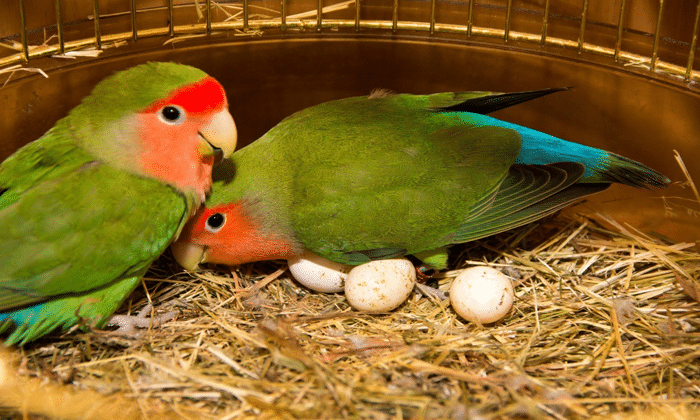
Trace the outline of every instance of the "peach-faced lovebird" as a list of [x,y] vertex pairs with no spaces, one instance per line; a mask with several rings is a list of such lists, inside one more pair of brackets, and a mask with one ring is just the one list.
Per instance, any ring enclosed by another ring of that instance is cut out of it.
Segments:
[[194,270],[201,261],[234,265],[257,260],[294,258],[306,250],[333,261],[352,265],[410,254],[437,269],[447,265],[447,246],[492,235],[544,217],[582,197],[605,189],[613,182],[639,187],[662,187],[670,183],[666,177],[637,162],[609,152],[562,140],[532,129],[492,118],[484,114],[561,89],[504,94],[476,92],[423,95],[395,94],[380,91],[369,96],[337,100],[314,106],[289,116],[256,141],[233,154],[215,170],[212,196],[185,228],[172,250],[183,267]]
[[233,152],[238,137],[223,88],[216,80],[196,68],[172,63],[147,63],[115,74],[101,81],[86,98],[40,138],[27,144],[0,164],[0,332],[11,331],[6,340],[8,344],[29,342],[57,328],[66,329],[74,325],[101,327],[137,285],[151,263],[178,236],[186,221],[203,202],[211,187],[211,171],[214,163]]

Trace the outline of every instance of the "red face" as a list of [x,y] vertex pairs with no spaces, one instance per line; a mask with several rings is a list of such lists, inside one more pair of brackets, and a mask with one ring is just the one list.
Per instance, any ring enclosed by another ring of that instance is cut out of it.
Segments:
[[209,191],[211,184],[211,170],[218,153],[223,155],[222,148],[227,148],[229,154],[235,146],[236,136],[235,124],[227,109],[228,105],[223,87],[213,78],[208,77],[193,84],[184,86],[173,92],[169,97],[156,101],[138,114],[139,125],[138,136],[141,145],[140,162],[144,171],[154,177],[165,181],[183,190],[193,189],[202,195]]
[[[299,247],[287,238],[271,233],[262,232],[255,220],[248,215],[245,210],[246,205],[242,201],[213,207],[200,209],[184,228],[173,248],[176,259],[186,268],[191,269],[201,262],[207,262],[231,265],[236,265],[248,262],[275,259],[287,259],[299,253]],[[195,248],[198,254],[192,257]]]
[[183,86],[172,93],[169,97],[157,101],[141,112],[148,113],[154,113],[169,105],[181,108],[191,115],[202,114],[213,114],[227,108],[227,100],[225,92],[222,86],[212,77],[207,77],[197,82],[189,85]]

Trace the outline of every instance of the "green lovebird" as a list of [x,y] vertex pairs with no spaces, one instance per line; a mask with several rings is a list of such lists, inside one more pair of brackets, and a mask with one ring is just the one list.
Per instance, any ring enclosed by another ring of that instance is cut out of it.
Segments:
[[179,234],[187,219],[198,209],[210,190],[212,165],[233,152],[238,137],[223,87],[200,69],[174,63],[148,63],[119,72],[101,81],[87,97],[41,137],[20,149],[0,164],[0,332],[10,332],[6,344],[23,344],[36,339],[55,329],[67,329],[75,325],[101,327],[137,285],[149,266]]
[[484,115],[564,88],[506,94],[477,92],[424,95],[394,94],[380,91],[364,97],[353,97],[320,104],[293,114],[250,145],[238,151],[215,170],[213,190],[204,208],[199,210],[172,248],[178,262],[189,270],[204,262],[234,265],[258,260],[295,258],[307,250],[332,261],[353,265],[410,254],[435,268],[446,268],[448,246],[481,238],[540,219],[589,194],[606,189],[612,182],[638,187],[665,187],[670,179],[637,162],[609,152],[562,140],[534,130]]

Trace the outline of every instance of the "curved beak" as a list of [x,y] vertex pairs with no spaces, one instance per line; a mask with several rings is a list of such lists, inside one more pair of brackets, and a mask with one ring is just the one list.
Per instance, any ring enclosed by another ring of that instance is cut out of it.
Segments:
[[237,140],[237,131],[235,123],[231,115],[228,110],[224,109],[213,116],[209,122],[199,129],[199,133],[200,141],[198,147],[200,154],[204,157],[214,157],[215,164],[231,155],[236,148]]
[[199,264],[205,262],[206,253],[206,249],[204,246],[187,242],[179,242],[177,241],[171,244],[171,250],[176,261],[184,268],[189,271],[194,271],[199,268]]

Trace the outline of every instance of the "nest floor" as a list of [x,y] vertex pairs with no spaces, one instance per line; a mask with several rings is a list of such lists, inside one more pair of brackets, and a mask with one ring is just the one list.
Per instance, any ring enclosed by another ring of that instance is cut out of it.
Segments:
[[2,352],[0,405],[5,406],[1,419],[103,419],[108,412],[113,419],[363,418],[372,419],[567,419],[614,418],[695,419],[700,410],[700,367],[700,255],[692,243],[675,243],[646,235],[610,220],[556,217],[478,242],[454,247],[451,257],[453,270],[439,274],[427,283],[446,292],[459,269],[476,264],[493,266],[513,278],[517,300],[508,316],[494,325],[476,325],[462,320],[447,302],[415,292],[398,310],[381,314],[362,314],[350,308],[343,295],[312,292],[292,280],[284,262],[250,264],[235,268],[213,267],[191,275],[181,270],[167,254],[161,257],[118,313],[153,315],[172,312],[175,318],[126,335],[104,330],[55,334],[26,347]]

